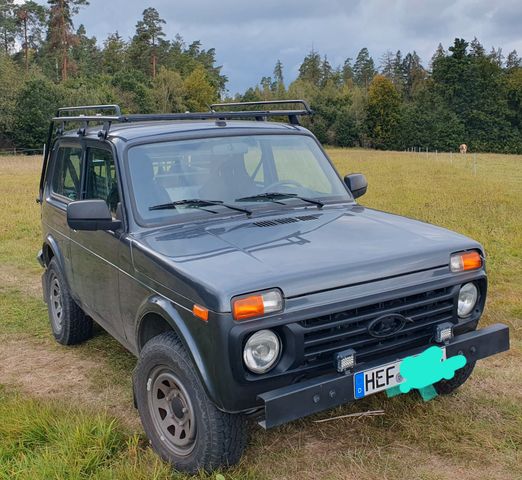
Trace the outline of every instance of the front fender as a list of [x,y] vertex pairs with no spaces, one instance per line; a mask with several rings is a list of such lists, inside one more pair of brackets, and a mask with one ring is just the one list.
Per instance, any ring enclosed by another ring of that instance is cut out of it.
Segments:
[[[180,305],[176,305],[167,299],[159,295],[155,294],[150,296],[143,302],[138,310],[135,335],[137,350],[140,351],[141,340],[142,322],[148,314],[155,314],[161,316],[169,325],[179,338],[192,360],[201,381],[210,399],[215,403],[218,408],[223,408],[218,399],[216,386],[207,367],[208,363],[203,360],[211,356],[212,341],[211,343],[207,324],[195,318],[191,311]],[[201,346],[206,350],[202,353]]]

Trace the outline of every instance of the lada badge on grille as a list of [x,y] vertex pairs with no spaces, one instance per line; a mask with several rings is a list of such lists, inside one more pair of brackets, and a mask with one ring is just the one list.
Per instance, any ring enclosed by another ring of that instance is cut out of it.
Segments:
[[372,337],[379,338],[384,338],[395,334],[401,331],[407,323],[413,322],[412,319],[399,314],[391,314],[379,317],[370,322],[368,326],[368,332]]

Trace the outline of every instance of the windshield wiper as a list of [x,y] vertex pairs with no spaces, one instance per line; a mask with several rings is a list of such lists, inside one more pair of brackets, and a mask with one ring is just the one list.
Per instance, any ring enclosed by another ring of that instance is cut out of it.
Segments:
[[218,213],[212,210],[206,209],[203,207],[210,206],[221,206],[250,215],[252,214],[252,211],[248,209],[234,206],[230,205],[218,200],[189,199],[183,199],[185,200],[180,200],[157,205],[149,207],[149,210],[175,209],[179,206],[186,206],[194,208],[200,208],[206,211],[209,211],[213,213]]
[[279,203],[284,204],[276,199],[286,199],[295,198],[318,206],[318,208],[322,208],[324,205],[324,203],[318,200],[300,196],[296,194],[292,193],[274,192],[266,192],[255,195],[243,197],[236,199],[236,201],[247,201],[266,200],[271,201],[274,203]]

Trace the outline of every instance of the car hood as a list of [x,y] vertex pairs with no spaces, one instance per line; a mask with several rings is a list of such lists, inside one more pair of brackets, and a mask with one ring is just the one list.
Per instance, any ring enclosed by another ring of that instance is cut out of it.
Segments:
[[235,217],[231,220],[209,223],[171,226],[137,235],[132,243],[134,268],[140,273],[187,298],[198,301],[217,311],[230,311],[230,297],[240,294],[276,287],[282,290],[286,298],[347,286],[434,268],[447,266],[451,252],[472,248],[482,248],[475,241],[449,230],[407,218],[366,208],[358,205],[327,207],[322,210],[312,209],[286,211],[280,214],[253,218]]

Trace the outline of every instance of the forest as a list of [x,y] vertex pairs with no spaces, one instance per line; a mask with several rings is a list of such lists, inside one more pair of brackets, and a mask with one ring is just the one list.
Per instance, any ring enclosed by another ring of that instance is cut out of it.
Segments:
[[387,51],[378,59],[373,59],[367,48],[361,49],[355,59],[347,58],[342,65],[332,65],[325,54],[312,50],[303,59],[297,78],[286,82],[283,63],[274,58],[275,68],[267,67],[267,75],[246,91],[232,95],[227,91],[227,78],[217,63],[215,48],[206,48],[197,40],[186,42],[180,35],[168,39],[165,30],[165,21],[154,7],[145,8],[131,38],[123,38],[117,31],[100,40],[89,35],[84,25],[75,26],[74,19],[81,8],[90,8],[88,0],[48,0],[46,5],[30,1],[0,0],[0,148],[37,149],[44,145],[49,119],[60,105],[119,103],[125,113],[179,112],[208,110],[208,105],[217,100],[239,100],[244,101],[301,98],[308,100],[317,115],[303,122],[323,143],[334,146],[402,150],[412,149],[454,151],[464,142],[474,152],[522,153],[522,61],[515,50],[504,54],[501,48],[486,49],[477,38],[470,40],[458,38],[446,48],[440,43],[428,64],[423,64],[416,52]]

